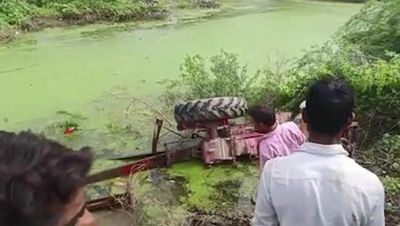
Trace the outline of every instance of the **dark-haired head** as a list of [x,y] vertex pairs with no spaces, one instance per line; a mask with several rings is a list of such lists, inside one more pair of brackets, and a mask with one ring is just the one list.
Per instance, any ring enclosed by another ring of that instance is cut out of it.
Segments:
[[74,151],[55,142],[33,134],[29,132],[22,132],[18,134],[5,132],[0,132],[0,225],[15,226],[63,226],[69,224],[76,218],[78,213],[84,206],[84,202],[83,187],[92,162],[92,156],[89,148],[84,148],[78,151]]
[[255,105],[248,108],[247,112],[250,116],[252,118],[254,126],[256,131],[262,133],[267,133],[274,129],[276,126],[276,116],[274,110],[270,108],[263,106],[259,105]]
[[306,107],[304,113],[304,118],[308,125],[310,133],[310,140],[315,136],[322,136],[336,140],[340,140],[340,137],[345,129],[349,127],[353,119],[353,112],[355,103],[354,98],[354,94],[352,90],[344,80],[336,78],[331,79],[323,79],[318,81],[311,85],[306,100]]

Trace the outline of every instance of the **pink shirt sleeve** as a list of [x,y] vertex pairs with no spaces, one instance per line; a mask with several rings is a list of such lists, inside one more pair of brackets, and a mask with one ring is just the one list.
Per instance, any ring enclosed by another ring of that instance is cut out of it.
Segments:
[[259,146],[259,150],[260,168],[262,172],[263,167],[268,160],[275,158],[279,156],[285,156],[290,154],[297,150],[307,139],[305,135],[295,123],[291,122],[286,122],[280,126],[279,130],[275,131],[275,133],[271,135],[267,138],[260,141]]
[[301,130],[298,125],[293,122],[286,122],[285,125],[287,129],[285,132],[286,132],[289,137],[295,141],[296,141],[298,146],[300,146],[307,141],[307,137],[306,136]]

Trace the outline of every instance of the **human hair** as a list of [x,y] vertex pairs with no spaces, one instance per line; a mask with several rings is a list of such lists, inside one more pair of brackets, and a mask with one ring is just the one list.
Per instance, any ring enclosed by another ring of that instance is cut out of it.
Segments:
[[306,100],[306,106],[305,110],[308,120],[309,127],[315,132],[327,135],[335,135],[345,128],[352,116],[355,103],[353,91],[343,79],[337,78],[332,78],[328,79],[324,79],[317,81],[311,85]]
[[276,122],[276,118],[275,111],[271,108],[269,108],[265,106],[258,105],[254,105],[254,106],[249,107],[247,111],[248,113],[252,118],[255,122],[262,123],[268,126],[273,126]]
[[29,132],[25,132],[15,133],[0,131],[0,225],[9,226],[52,226],[56,225],[63,213],[64,206],[71,201],[78,189],[85,185],[86,178],[92,163],[92,155],[89,148],[83,148],[78,151],[75,151],[60,144]]

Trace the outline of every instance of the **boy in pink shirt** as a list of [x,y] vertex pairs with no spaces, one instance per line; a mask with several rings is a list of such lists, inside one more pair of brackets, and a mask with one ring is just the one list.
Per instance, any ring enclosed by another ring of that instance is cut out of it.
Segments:
[[285,122],[281,124],[277,123],[275,111],[266,107],[257,105],[249,108],[247,113],[251,116],[256,132],[265,134],[261,139],[259,143],[259,148],[260,168],[261,172],[267,160],[277,157],[289,155],[295,151],[305,142],[307,138],[297,125],[293,122]]

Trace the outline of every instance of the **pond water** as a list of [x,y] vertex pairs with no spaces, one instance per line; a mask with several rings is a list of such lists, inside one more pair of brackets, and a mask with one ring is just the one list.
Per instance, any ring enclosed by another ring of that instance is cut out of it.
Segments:
[[207,57],[217,54],[221,49],[239,54],[241,62],[247,63],[252,71],[262,67],[270,60],[300,56],[304,50],[314,45],[324,43],[329,36],[361,7],[356,4],[254,0],[224,0],[221,10],[185,10],[176,12],[165,22],[148,22],[119,25],[94,25],[79,27],[50,29],[26,35],[10,45],[0,47],[0,125],[1,129],[16,130],[38,128],[54,116],[56,112],[61,110],[85,115],[92,127],[103,128],[106,120],[94,105],[108,91],[121,87],[137,97],[153,99],[162,93],[163,87],[159,82],[165,79],[177,77],[179,73],[179,66],[187,54],[198,54]]

